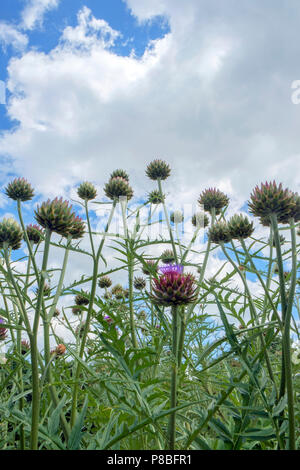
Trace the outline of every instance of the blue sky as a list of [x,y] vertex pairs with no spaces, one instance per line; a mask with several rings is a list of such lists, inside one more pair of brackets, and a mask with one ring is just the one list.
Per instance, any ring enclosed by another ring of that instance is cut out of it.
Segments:
[[[58,44],[63,29],[67,26],[75,26],[77,22],[77,13],[85,6],[91,9],[96,18],[101,18],[108,22],[112,28],[120,32],[122,35],[112,49],[118,54],[126,56],[134,49],[137,56],[141,56],[151,40],[162,37],[169,29],[167,18],[158,15],[151,20],[140,24],[132,14],[125,2],[121,0],[62,0],[57,7],[46,12],[43,19],[43,24],[32,30],[26,31],[28,38],[30,48],[47,53]],[[14,25],[16,28],[22,21],[22,13],[26,5],[26,0],[2,0],[0,14],[0,22],[5,22]],[[9,45],[2,48],[0,59],[0,80],[7,81],[7,67],[10,59],[15,56],[15,49]],[[0,105],[0,130],[9,129],[16,123],[7,118],[5,107]],[[7,97],[11,96],[7,90]]]
[[[296,192],[300,190],[299,120],[300,106],[293,104],[291,86],[300,76],[299,0],[254,0],[242,2],[237,0],[31,0],[1,0],[0,19],[0,79],[7,82],[7,106],[0,105],[0,181],[4,187],[13,176],[25,176],[35,188],[37,195],[35,202],[50,197],[60,196],[70,199],[76,198],[76,187],[84,180],[91,181],[97,186],[99,197],[103,198],[103,187],[113,169],[124,168],[129,172],[137,201],[142,201],[154,185],[145,175],[146,165],[155,158],[162,158],[171,165],[172,173],[165,186],[169,206],[173,209],[189,204],[195,204],[201,191],[209,187],[217,187],[230,197],[229,215],[244,210],[252,188],[263,181],[276,179]],[[14,206],[0,194],[0,211],[2,215],[14,212]],[[32,205],[27,203],[25,210],[26,221],[32,222]],[[265,235],[263,227],[256,227],[256,238]],[[210,275],[220,266],[212,263]]]

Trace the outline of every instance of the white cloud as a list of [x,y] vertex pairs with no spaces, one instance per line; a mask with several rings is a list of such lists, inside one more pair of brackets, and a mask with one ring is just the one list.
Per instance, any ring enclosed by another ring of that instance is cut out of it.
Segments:
[[119,32],[112,29],[107,22],[102,19],[96,19],[89,8],[85,7],[77,14],[78,21],[78,26],[74,27],[68,27],[63,31],[62,40],[72,47],[77,47],[85,49],[91,49],[100,46],[104,48],[113,46],[116,39],[120,36]]
[[[119,33],[85,7],[78,13],[78,25],[66,27],[56,48],[48,53],[31,51],[10,62],[8,85],[12,95],[8,108],[9,115],[21,124],[12,131],[5,133],[0,142],[0,153],[13,159],[15,172],[26,175],[43,195],[66,194],[71,186],[83,179],[93,180],[101,187],[114,167],[124,167],[131,173],[134,190],[141,196],[154,185],[144,175],[145,165],[157,156],[170,161],[173,176],[165,183],[171,198],[181,198],[182,203],[195,201],[204,187],[216,185],[231,194],[236,210],[247,199],[253,185],[274,177],[297,189],[299,107],[292,104],[290,98],[290,84],[298,75],[295,59],[300,53],[297,38],[300,7],[297,1],[291,0],[292,9],[277,1],[254,2],[245,6],[230,0],[224,5],[216,0],[191,0],[183,5],[182,0],[127,0],[128,5],[141,21],[151,20],[157,14],[167,14],[171,30],[165,37],[151,42],[141,58],[119,56],[111,48]],[[272,20],[268,14],[272,8]]]
[[38,26],[42,26],[44,16],[46,12],[58,6],[60,0],[27,0],[27,3],[22,13],[22,25],[24,29],[31,30]]
[[0,43],[2,43],[2,47],[6,50],[6,47],[11,45],[15,50],[21,51],[25,49],[28,43],[28,39],[26,35],[23,34],[19,31],[12,25],[4,22],[0,22]]

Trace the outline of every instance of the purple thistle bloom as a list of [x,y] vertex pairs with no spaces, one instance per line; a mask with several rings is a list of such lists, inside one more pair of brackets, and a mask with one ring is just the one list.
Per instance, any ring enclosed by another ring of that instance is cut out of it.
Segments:
[[161,267],[159,268],[162,273],[164,274],[175,273],[182,274],[183,272],[184,267],[183,266],[178,264],[173,265],[171,264],[166,265],[168,266]]
[[113,323],[113,322],[112,318],[106,315],[105,317],[104,315],[104,320],[109,324]]

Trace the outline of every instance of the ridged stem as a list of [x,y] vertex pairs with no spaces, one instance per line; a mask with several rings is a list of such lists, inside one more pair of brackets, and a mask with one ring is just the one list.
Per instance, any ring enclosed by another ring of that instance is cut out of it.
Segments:
[[[177,402],[177,392],[178,370],[178,307],[173,305],[172,310],[172,329],[173,333],[172,338],[172,356],[171,379],[171,387],[170,404],[171,408],[176,408]],[[176,430],[176,411],[173,411],[170,416],[169,429],[169,450],[175,450]]]

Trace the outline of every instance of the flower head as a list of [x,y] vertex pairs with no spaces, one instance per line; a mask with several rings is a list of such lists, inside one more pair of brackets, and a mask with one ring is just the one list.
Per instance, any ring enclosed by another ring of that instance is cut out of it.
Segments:
[[101,288],[107,288],[111,287],[112,283],[112,281],[110,277],[108,276],[103,276],[99,279],[98,284],[98,286]]
[[197,294],[196,292],[197,288],[193,274],[183,274],[183,267],[180,265],[171,265],[166,267],[160,268],[163,273],[158,279],[153,279],[152,288],[152,294],[150,294],[150,298],[154,303],[165,306],[172,306],[189,304],[197,299]]
[[207,227],[209,224],[209,217],[203,212],[196,212],[192,217],[192,223],[194,227]]
[[179,224],[179,223],[183,222],[184,218],[182,211],[177,210],[179,211],[172,212],[170,216],[170,218],[171,222],[175,224]]
[[30,345],[28,341],[24,340],[22,340],[21,343],[21,352],[24,356],[30,349]]
[[78,239],[83,237],[85,232],[85,222],[79,217],[74,214],[73,221],[72,225],[64,232],[60,234],[66,238],[70,237],[72,239]]
[[251,236],[254,230],[253,224],[254,223],[249,220],[247,216],[239,215],[237,214],[230,218],[230,219],[228,223],[228,227],[230,234],[233,239],[245,239]]
[[117,169],[113,171],[110,177],[110,179],[117,178],[115,177],[120,177],[129,182],[129,176],[127,172],[125,170],[121,169]]
[[163,203],[165,200],[165,195],[160,193],[160,191],[158,190],[153,190],[148,196],[148,202],[155,205]]
[[215,211],[216,215],[220,214],[221,210],[229,204],[229,199],[224,193],[219,190],[215,188],[210,188],[203,191],[200,196],[198,202],[201,205],[203,205],[205,211],[212,213],[212,210],[215,209]]
[[156,261],[152,260],[147,260],[145,261],[146,265],[147,266],[143,266],[142,270],[145,275],[149,275],[154,274],[157,272],[157,265]]
[[127,200],[130,200],[133,196],[133,191],[131,187],[129,185],[127,180],[123,178],[118,176],[118,177],[111,178],[109,182],[105,185],[104,190],[105,193],[108,198],[112,200],[116,200],[122,197],[127,198]]
[[66,346],[63,344],[58,344],[56,348],[55,349],[51,351],[51,355],[55,354],[57,356],[61,356],[65,354],[66,350]]
[[77,191],[78,196],[82,199],[86,201],[92,200],[96,198],[97,194],[97,191],[95,187],[92,183],[88,182],[84,182],[82,183],[81,183]]
[[10,183],[8,185],[5,189],[5,193],[10,199],[22,201],[26,201],[31,200],[34,196],[34,191],[31,185],[27,181],[25,178],[16,178]]
[[248,204],[249,210],[255,217],[260,217],[265,226],[270,222],[270,215],[276,215],[279,223],[287,223],[291,215],[291,211],[295,206],[294,194],[287,188],[284,189],[281,183],[278,186],[275,181],[271,182],[262,183],[260,187],[256,186],[251,195]]
[[68,236],[69,231],[72,230],[73,225],[76,218],[74,213],[72,211],[72,206],[70,206],[68,201],[63,201],[63,199],[54,198],[56,199],[44,202],[39,206],[35,212],[35,217],[38,223],[44,228],[57,233],[63,236]]
[[[2,327],[0,326],[0,341],[5,340],[7,336],[7,329],[4,327]],[[3,324],[5,324],[6,323],[5,318],[4,320],[1,316],[0,318],[0,325]]]
[[3,248],[4,243],[5,243],[14,250],[20,249],[23,237],[23,233],[21,228],[17,222],[12,218],[7,218],[9,219],[4,218],[0,223],[0,248]]
[[161,255],[161,261],[165,264],[169,264],[174,263],[176,259],[175,258],[174,254],[172,250],[166,249]]
[[229,228],[226,222],[221,221],[216,223],[209,229],[208,235],[209,239],[214,243],[218,244],[225,243],[229,242],[232,238],[232,237],[230,233]]
[[157,159],[153,161],[147,166],[146,173],[146,174],[150,179],[155,180],[159,180],[157,179],[163,180],[167,179],[171,172],[171,170],[169,166],[165,161],[158,159]]
[[106,315],[104,317],[104,321],[110,325],[114,322],[112,318],[110,316]]
[[[37,244],[41,242],[43,238],[44,234],[44,232],[42,228],[35,224],[33,225],[31,224],[26,227],[26,231],[29,241],[31,241],[34,243],[32,244]],[[25,235],[24,238],[25,240]]]
[[134,285],[135,289],[139,290],[143,290],[146,286],[146,280],[142,277],[136,277],[134,280]]
[[76,294],[75,300],[75,304],[78,306],[84,305],[88,305],[89,303],[88,294],[85,292],[81,293],[77,295]]

